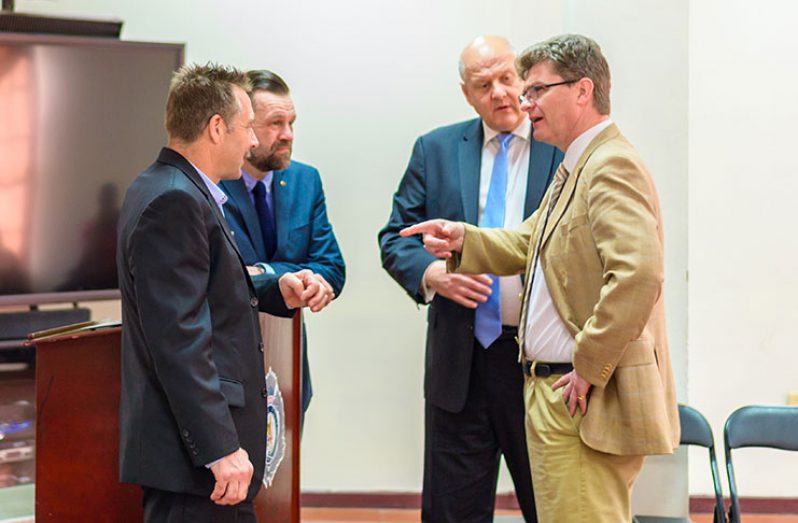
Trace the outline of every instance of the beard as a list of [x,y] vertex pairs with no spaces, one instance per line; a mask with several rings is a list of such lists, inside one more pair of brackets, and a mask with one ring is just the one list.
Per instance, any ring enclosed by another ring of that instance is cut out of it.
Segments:
[[[281,170],[287,168],[291,158],[292,148],[291,142],[283,141],[274,142],[267,154],[262,154],[257,151],[250,151],[246,158],[249,163],[261,172],[265,172],[277,170]],[[282,152],[278,153],[277,149],[282,147],[288,147],[287,152]]]

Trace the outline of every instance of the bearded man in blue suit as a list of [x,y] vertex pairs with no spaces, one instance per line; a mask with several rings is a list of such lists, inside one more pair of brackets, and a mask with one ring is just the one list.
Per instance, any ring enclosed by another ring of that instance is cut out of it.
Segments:
[[[258,70],[247,73],[252,85],[250,95],[255,113],[254,130],[260,144],[247,155],[240,179],[223,181],[220,186],[229,197],[225,206],[225,215],[245,263],[259,267],[267,274],[281,274],[308,268],[321,276],[330,284],[336,297],[340,295],[345,281],[345,264],[331,225],[327,217],[325,198],[319,172],[313,167],[291,160],[293,137],[293,125],[296,115],[288,86],[283,79],[271,71]],[[305,337],[303,338],[302,415],[307,410],[312,394]]]

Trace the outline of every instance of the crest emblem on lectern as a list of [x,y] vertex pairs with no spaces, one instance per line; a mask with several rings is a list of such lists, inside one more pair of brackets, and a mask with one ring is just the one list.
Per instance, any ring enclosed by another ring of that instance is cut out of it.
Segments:
[[263,483],[267,488],[271,485],[285,453],[286,444],[285,439],[285,411],[283,399],[279,386],[277,376],[270,366],[265,378],[265,382],[267,393],[267,425],[265,467]]

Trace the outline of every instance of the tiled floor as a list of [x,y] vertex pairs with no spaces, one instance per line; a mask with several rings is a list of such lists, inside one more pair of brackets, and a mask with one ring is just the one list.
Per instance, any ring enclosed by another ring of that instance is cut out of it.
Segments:
[[[391,522],[420,522],[420,514],[418,510],[374,509],[319,508],[303,508],[301,512],[301,519],[303,523],[343,523],[368,522],[372,523]],[[798,523],[798,515],[745,515],[744,519],[745,523]],[[499,511],[494,523],[522,523],[520,513],[516,511]],[[712,523],[712,514],[699,514],[691,516],[694,523]]]

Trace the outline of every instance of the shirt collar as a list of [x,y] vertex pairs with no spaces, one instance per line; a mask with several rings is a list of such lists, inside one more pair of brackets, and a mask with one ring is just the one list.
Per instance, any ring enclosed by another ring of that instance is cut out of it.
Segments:
[[[259,180],[257,180],[245,170],[243,168],[241,171],[243,180],[248,191],[251,192]],[[271,192],[273,173],[273,171],[268,171],[265,175],[260,181],[264,182],[267,192]]]
[[[531,129],[531,123],[529,119],[525,117],[522,121],[521,124],[512,131],[513,135],[525,140],[529,140]],[[482,123],[483,129],[483,148],[501,132],[499,132],[489,127],[483,119]]]
[[224,216],[223,206],[227,200],[227,196],[221,188],[209,178],[205,174],[202,170],[199,169],[196,165],[189,161],[194,168],[198,173],[211,194],[211,195]]
[[611,119],[607,118],[580,134],[568,147],[564,155],[563,164],[569,173],[575,168],[578,161],[592,140],[602,131],[613,123]]

